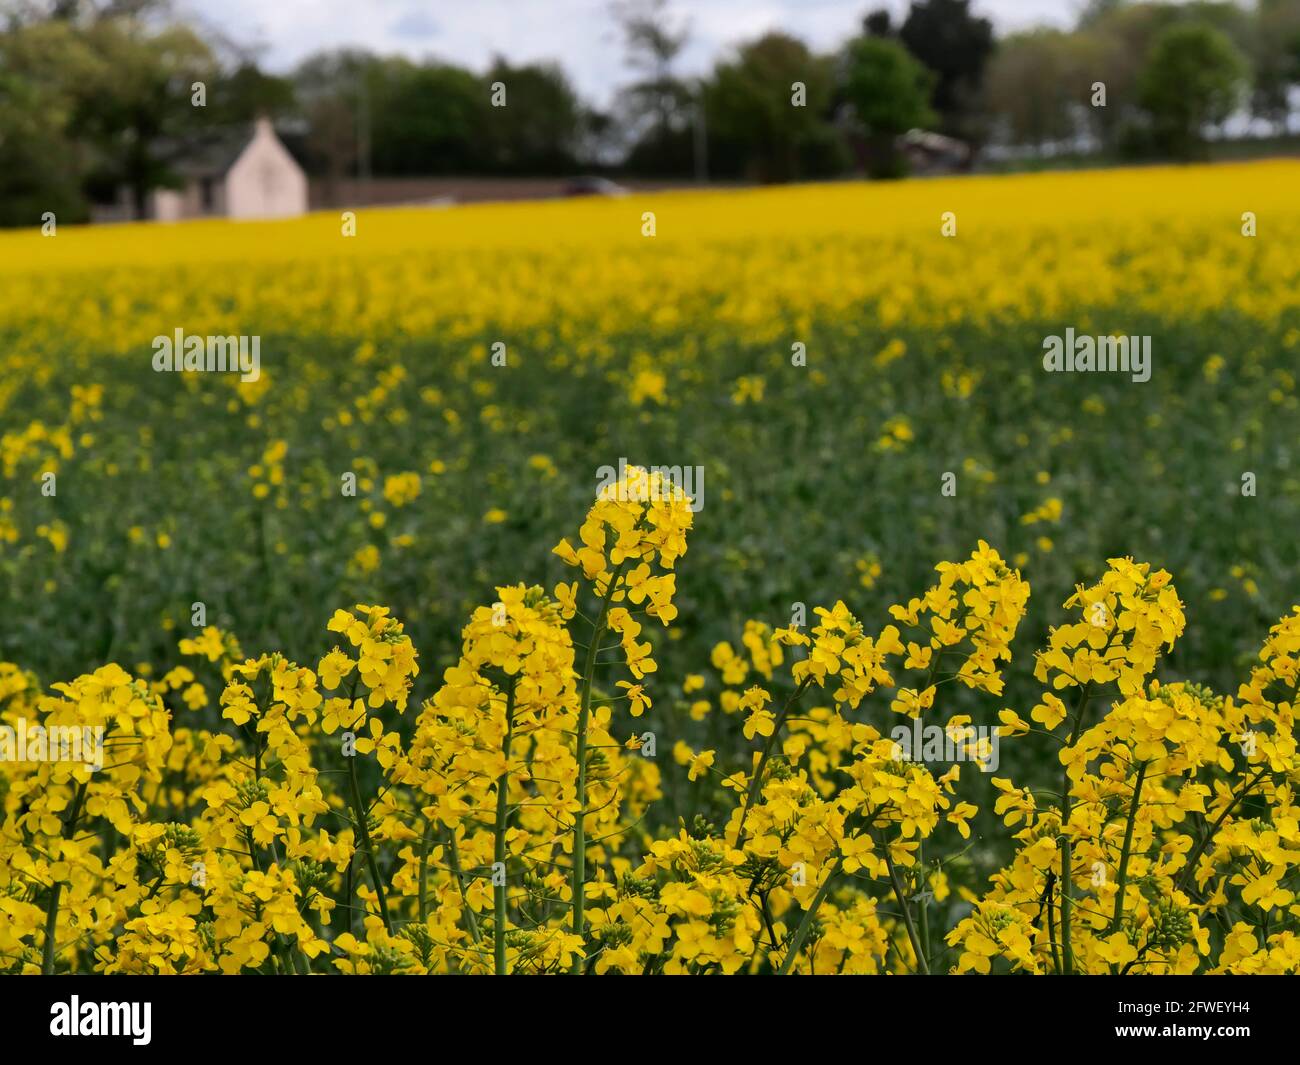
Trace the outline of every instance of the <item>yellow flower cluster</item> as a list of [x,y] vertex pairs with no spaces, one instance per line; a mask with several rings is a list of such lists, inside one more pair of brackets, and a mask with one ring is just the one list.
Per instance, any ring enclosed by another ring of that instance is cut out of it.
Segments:
[[[428,913],[428,844],[435,843],[452,866],[453,878],[441,879],[436,920],[430,928],[461,971],[477,971],[486,964],[478,945],[484,940],[500,946],[502,967],[544,969],[567,963],[574,948],[564,935],[551,935],[542,921],[539,929],[508,926],[511,906],[519,916],[563,902],[567,886],[560,862],[576,810],[576,765],[571,741],[578,709],[572,642],[557,605],[537,587],[497,588],[497,603],[477,608],[464,630],[460,662],[446,670],[442,686],[419,714],[412,746],[390,773],[393,784],[412,790],[424,826],[420,854],[407,853],[406,879],[423,915]],[[492,919],[481,923],[473,915],[486,908]],[[616,819],[616,803],[606,809]]]
[[[1300,910],[1285,882],[1300,862],[1294,788],[1297,766],[1291,720],[1300,632],[1294,614],[1274,627],[1249,681],[1233,700],[1191,683],[1150,680],[1160,656],[1184,630],[1182,606],[1168,573],[1115,558],[1098,584],[1078,590],[1065,605],[1082,611],[1081,621],[1054,629],[1038,660],[1037,677],[1078,693],[1072,708],[1048,692],[1031,716],[1060,748],[1061,790],[1055,802],[1041,808],[1031,793],[999,778],[996,811],[1010,827],[1021,823],[1014,860],[992,878],[990,889],[947,936],[961,953],[955,970],[987,973],[998,963],[1029,973],[1288,973],[1300,966],[1300,941],[1292,924]],[[1013,711],[1003,711],[1004,735],[1025,735],[1032,728]],[[1089,710],[1100,706],[1099,719],[1089,725]]]
[[[326,628],[340,640],[309,669],[276,652],[245,659],[234,637],[211,626],[179,643],[192,662],[143,681],[112,664],[48,690],[16,665],[0,662],[0,721],[8,732],[96,728],[103,761],[46,758],[0,762],[0,968],[13,972],[196,973],[875,973],[930,972],[1293,973],[1300,969],[1300,837],[1294,714],[1300,679],[1300,607],[1271,629],[1255,669],[1233,697],[1155,675],[1185,625],[1183,606],[1168,573],[1122,558],[1065,602],[1079,619],[1052,628],[1035,673],[1049,688],[1028,714],[995,709],[1030,586],[984,541],[964,561],[939,563],[934,585],[888,610],[890,623],[871,633],[844,602],[816,610],[809,631],[752,621],[710,656],[715,677],[691,673],[681,686],[683,719],[698,724],[717,705],[752,749],[747,764],[727,766],[678,737],[671,750],[696,795],[710,793],[718,824],[700,813],[657,835],[644,827],[645,809],[662,796],[656,731],[673,701],[662,696],[654,718],[648,686],[656,670],[639,616],[670,625],[676,615],[674,570],[692,523],[688,498],[674,486],[634,468],[597,498],[576,538],[555,550],[582,578],[556,587],[505,585],[468,616],[458,656],[411,720],[400,722],[419,674],[419,656],[403,624],[382,606],[336,610]],[[1058,751],[1059,793],[960,772],[965,760],[987,769],[996,742],[1032,738]],[[983,792],[1011,834],[1011,859],[974,892],[961,851]],[[929,728],[948,752],[934,757],[898,734]],[[215,731],[182,724],[209,706]],[[975,725],[986,710],[999,725]]]
[[1170,648],[1183,631],[1185,622],[1182,607],[1165,571],[1150,575],[1149,568],[1126,559],[1112,559],[1101,581],[1089,588],[1079,588],[1064,606],[1081,610],[1082,617],[1077,623],[1057,627],[1052,632],[1048,648],[1038,654],[1035,676],[1042,683],[1049,679],[1055,689],[1116,681],[1121,692],[1130,694],[1140,691],[1144,678],[1152,672],[1163,647]]

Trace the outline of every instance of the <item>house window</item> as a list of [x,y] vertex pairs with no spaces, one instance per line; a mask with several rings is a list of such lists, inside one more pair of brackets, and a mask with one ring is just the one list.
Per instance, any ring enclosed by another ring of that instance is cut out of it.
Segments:
[[215,182],[213,177],[203,177],[200,181],[200,197],[201,207],[204,212],[210,212],[214,210],[215,206]]

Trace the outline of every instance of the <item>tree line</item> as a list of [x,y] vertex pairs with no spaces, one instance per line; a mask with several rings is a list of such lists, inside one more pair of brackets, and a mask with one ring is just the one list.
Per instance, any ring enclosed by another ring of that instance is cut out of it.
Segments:
[[213,133],[267,114],[309,172],[329,182],[357,176],[560,175],[583,172],[766,182],[824,178],[853,173],[894,177],[908,168],[898,137],[915,128],[942,133],[967,145],[966,166],[992,146],[1086,152],[1110,158],[1194,158],[1206,154],[1206,130],[1244,113],[1285,132],[1292,94],[1300,85],[1300,0],[1258,0],[1252,9],[1221,0],[1186,3],[1091,0],[1071,30],[1041,29],[999,37],[968,0],[914,0],[900,19],[883,10],[867,11],[856,35],[831,52],[816,52],[792,32],[771,32],[736,45],[703,76],[689,77],[679,69],[691,29],[664,0],[614,0],[608,13],[620,32],[630,79],[603,108],[582,100],[559,62],[518,64],[500,56],[479,72],[439,59],[415,60],[346,47],[317,53],[285,75],[263,70],[256,53],[213,27],[180,16],[166,0],[0,0],[0,224],[32,225],[45,210],[74,221],[124,187],[140,211],[150,190],[177,183],[176,165]]

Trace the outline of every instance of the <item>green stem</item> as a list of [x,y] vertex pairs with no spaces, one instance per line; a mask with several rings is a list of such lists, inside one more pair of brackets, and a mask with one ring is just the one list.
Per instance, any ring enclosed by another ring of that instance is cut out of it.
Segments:
[[389,934],[394,933],[387,906],[385,895],[368,829],[367,816],[362,801],[355,766],[355,756],[348,758],[349,774],[353,809],[362,843],[365,850],[366,860],[372,883],[376,893],[384,925]]
[[432,827],[431,822],[426,818],[422,836],[419,860],[418,893],[418,913],[419,919],[422,924],[427,920],[427,883],[428,857],[430,846],[430,834]]
[[345,878],[344,895],[346,906],[340,907],[339,912],[346,920],[345,931],[351,931],[355,923],[355,890],[354,879],[355,853],[349,857],[345,872]]
[[760,792],[765,769],[783,725],[794,703],[811,683],[811,678],[805,678],[786,701],[774,722],[772,734],[766,740],[749,786],[737,829],[736,848],[742,847],[745,841],[744,828],[747,817]]
[[461,895],[468,928],[475,943],[481,943],[481,937],[474,912],[468,901],[465,883],[459,859],[459,855],[454,828],[449,828],[448,832],[449,842],[449,858],[451,870],[456,880]]
[[1052,880],[1051,874],[1049,874],[1049,882],[1046,889],[1047,893],[1046,903],[1049,940],[1053,962],[1054,972],[1059,976],[1062,972],[1062,966],[1057,943],[1054,898],[1055,886]]
[[252,828],[247,826],[244,833],[246,844],[248,848],[251,863],[255,871],[262,872],[262,868],[258,856]]
[[828,893],[834,879],[844,865],[842,855],[835,863],[805,912],[791,941],[777,975],[788,975],[799,952],[810,931],[817,912]]
[[[805,911],[793,937],[777,975],[787,975],[790,971],[797,955],[810,931],[818,909],[829,892],[832,882],[843,866],[844,858],[842,853],[831,869],[825,880]],[[882,811],[878,808],[867,817],[858,831],[866,832]]]
[[[587,736],[593,679],[600,639],[604,633],[607,614],[618,582],[627,564],[625,559],[613,571],[601,601],[600,610],[593,624],[582,677],[576,751],[578,780],[576,792],[578,807],[574,828],[572,882],[572,933],[581,939],[584,935],[585,872],[585,836],[587,757]],[[574,960],[572,971],[576,975],[583,971],[585,958],[580,950]]]
[[928,975],[929,971],[928,962],[916,930],[903,884],[890,854],[888,841],[881,838],[880,842],[883,850],[884,858],[895,896],[901,910],[908,937],[922,973]]
[[1190,878],[1194,875],[1195,864],[1218,830],[1231,812],[1268,771],[1269,767],[1266,763],[1233,797],[1211,826],[1206,834],[1191,852],[1175,886],[1180,889],[1187,889]]
[[917,867],[923,872],[919,884],[921,898],[918,904],[920,915],[920,940],[928,962],[931,955],[931,940],[928,913],[929,892],[928,887],[928,877],[924,873],[923,844],[918,840],[917,853]]
[[[1061,824],[1060,847],[1062,868],[1061,873],[1061,947],[1065,975],[1073,975],[1074,963],[1071,937],[1072,881],[1072,848],[1068,833],[1068,825],[1072,808],[1068,767],[1062,767],[1061,805]],[[1089,697],[1088,692],[1089,684],[1084,684],[1081,689],[1079,704],[1074,717],[1066,746],[1067,750],[1073,746],[1081,728]]]
[[506,851],[506,835],[508,816],[508,789],[510,769],[509,762],[512,737],[515,700],[515,685],[512,681],[506,700],[506,726],[503,744],[503,751],[506,767],[497,780],[496,813],[494,832],[494,860],[493,873],[494,881],[500,875],[500,883],[494,883],[494,948],[495,974],[507,976],[506,937],[507,909],[507,891],[504,874]]
[[1127,881],[1127,874],[1133,836],[1143,782],[1148,763],[1145,761],[1139,764],[1134,784],[1133,795],[1127,820],[1118,871],[1117,890],[1110,932],[1118,930],[1121,926]]
[[[43,947],[42,968],[42,975],[52,975],[54,971],[56,949],[57,919],[63,885],[62,880],[53,884],[46,922]],[[80,782],[63,825],[64,835],[79,817],[88,782]]]

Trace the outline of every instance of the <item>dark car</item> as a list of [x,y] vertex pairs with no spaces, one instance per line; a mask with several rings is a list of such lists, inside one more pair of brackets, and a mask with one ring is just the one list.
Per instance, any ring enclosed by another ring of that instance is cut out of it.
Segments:
[[586,176],[574,178],[566,183],[563,189],[564,196],[586,196],[591,195],[614,196],[626,196],[629,190],[606,178],[598,176]]

